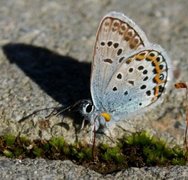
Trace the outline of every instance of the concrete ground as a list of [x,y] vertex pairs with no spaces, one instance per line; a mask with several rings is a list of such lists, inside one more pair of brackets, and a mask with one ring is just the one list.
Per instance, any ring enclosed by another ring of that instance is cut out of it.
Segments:
[[[0,3],[0,79],[0,135],[7,133],[18,134],[18,132],[33,139],[38,138],[44,138],[48,139],[53,136],[63,135],[67,141],[74,142],[77,138],[81,141],[85,141],[83,134],[87,134],[87,132],[77,132],[77,125],[76,119],[59,117],[52,117],[49,121],[44,118],[49,112],[44,111],[31,117],[21,123],[17,123],[20,119],[38,109],[60,105],[65,106],[69,105],[81,99],[90,97],[89,84],[92,56],[92,52],[94,44],[97,27],[100,20],[106,13],[112,10],[123,12],[137,23],[145,32],[150,41],[161,45],[170,55],[173,67],[174,77],[172,84],[181,81],[187,82],[188,72],[188,53],[187,49],[188,45],[188,23],[187,18],[188,0],[183,0],[179,1],[173,0],[154,0],[150,1],[144,0],[118,0],[114,1],[110,0],[105,0],[101,1],[97,0],[86,0],[78,1],[74,0],[66,1],[58,0],[50,1],[46,0],[42,1],[38,0],[31,1],[19,0],[1,0]],[[163,104],[148,112],[144,116],[135,118],[129,122],[125,121],[120,124],[123,129],[131,131],[137,131],[141,129],[148,130],[160,137],[164,138],[173,145],[183,143],[185,124],[185,90],[177,90],[172,86]],[[7,167],[12,167],[16,166],[16,170],[10,168],[6,178],[11,179],[11,173],[19,173],[14,177],[18,177],[22,167],[18,162],[5,159],[6,163],[0,163],[0,170],[4,170],[4,165],[8,163]],[[95,173],[85,170],[78,173],[86,173],[85,179],[89,178],[101,177]],[[187,171],[181,170],[187,168],[174,167],[173,171],[184,172],[182,177],[188,177]],[[49,169],[51,175],[59,161],[53,161]],[[39,160],[25,160],[26,166],[33,168],[31,164]],[[165,168],[157,168],[158,173],[157,177],[161,178],[160,172],[166,172]],[[119,136],[125,131],[121,128],[117,128],[115,133]],[[53,179],[61,179],[56,170]],[[43,169],[46,161],[42,160],[40,168]],[[132,176],[135,172],[133,168],[127,175]],[[71,179],[73,177],[66,176],[62,178]],[[41,177],[48,179],[44,174]],[[23,179],[30,178],[24,175]],[[156,173],[145,171],[154,175]],[[172,176],[166,176],[169,178],[175,178]]]

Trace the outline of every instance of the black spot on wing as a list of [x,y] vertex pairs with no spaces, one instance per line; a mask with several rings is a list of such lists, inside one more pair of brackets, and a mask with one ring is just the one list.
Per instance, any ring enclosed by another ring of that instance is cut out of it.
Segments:
[[112,60],[107,58],[107,59],[102,60],[107,63],[112,64],[113,61]]

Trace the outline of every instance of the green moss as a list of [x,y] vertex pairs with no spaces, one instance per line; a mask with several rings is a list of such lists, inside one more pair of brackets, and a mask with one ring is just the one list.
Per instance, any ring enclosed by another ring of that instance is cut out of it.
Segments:
[[25,146],[29,146],[31,143],[31,142],[28,138],[24,136],[20,136],[19,138],[21,144],[22,142]]
[[33,151],[33,154],[37,157],[42,157],[43,153],[43,149],[42,149],[38,147],[34,147],[32,153]]
[[151,135],[145,132],[135,133],[125,136],[118,141],[116,146],[112,147],[107,144],[100,144],[95,147],[95,163],[93,163],[93,157],[92,146],[86,144],[78,143],[73,144],[69,144],[65,141],[63,137],[54,137],[49,140],[40,140],[40,139],[31,141],[25,137],[16,137],[12,135],[8,134],[9,135],[0,136],[0,154],[12,158],[24,158],[28,157],[30,158],[41,157],[49,159],[69,159],[73,160],[79,164],[85,165],[92,168],[101,173],[114,171],[122,168],[134,166],[135,167],[150,166],[181,165],[185,165],[187,161],[188,157],[188,152],[187,152],[178,146],[170,147],[162,140]]
[[[76,159],[78,161],[91,161],[92,159],[92,148],[90,146],[82,144],[83,143],[75,143],[77,144],[73,144],[68,147],[70,148],[66,148],[69,150],[69,157],[72,159]],[[68,154],[68,150],[66,153]]]
[[16,138],[14,135],[8,134],[3,136],[5,142],[7,146],[13,146],[15,142]]
[[177,147],[171,147],[173,148],[168,147],[166,143],[162,140],[153,136],[152,136],[145,132],[141,132],[139,133],[135,133],[127,137],[124,137],[124,139],[122,142],[124,146],[129,145],[130,145],[133,147],[137,147],[140,151],[142,155],[144,163],[149,166],[153,165],[157,165],[174,164],[181,164],[179,165],[185,164],[186,160],[185,162],[186,157],[185,153],[181,148]]
[[23,153],[24,155],[24,149],[19,147],[18,147],[14,149],[14,153],[15,157],[18,157],[22,155]]
[[9,150],[6,149],[3,151],[3,155],[7,156],[5,157],[13,158],[14,157],[13,153]]
[[108,146],[110,145],[104,144],[100,144],[101,154],[101,156],[102,160],[107,161],[113,161],[117,163],[123,163],[121,162],[125,161],[125,159],[123,155],[122,154],[121,150],[119,146],[113,147]]
[[84,154],[84,158],[88,160],[92,160],[93,156],[92,158],[92,148],[90,147],[86,147],[82,149]]
[[63,137],[53,137],[49,140],[49,144],[57,150],[60,151],[63,149],[65,142]]

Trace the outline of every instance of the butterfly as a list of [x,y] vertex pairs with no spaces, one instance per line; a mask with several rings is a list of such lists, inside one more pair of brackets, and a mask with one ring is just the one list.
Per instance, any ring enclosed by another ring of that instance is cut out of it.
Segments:
[[91,78],[90,87],[92,100],[83,100],[80,104],[80,110],[82,114],[90,123],[95,131],[102,127],[103,129],[110,128],[112,124],[116,123],[116,122],[146,111],[163,100],[163,96],[169,87],[170,81],[172,78],[171,63],[169,57],[163,48],[156,44],[153,44],[149,42],[145,34],[133,21],[123,14],[118,12],[111,12],[104,16],[98,28],[94,49],[93,56]]

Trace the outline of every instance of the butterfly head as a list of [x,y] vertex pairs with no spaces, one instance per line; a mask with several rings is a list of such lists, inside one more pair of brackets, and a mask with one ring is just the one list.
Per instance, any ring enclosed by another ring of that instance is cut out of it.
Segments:
[[79,110],[81,114],[84,118],[85,120],[90,121],[88,122],[92,125],[90,126],[95,126],[95,131],[96,131],[101,128],[101,129],[105,127],[107,123],[111,121],[111,115],[107,112],[104,111],[102,112],[96,108],[95,107],[91,100],[83,100],[80,102],[79,109]]

